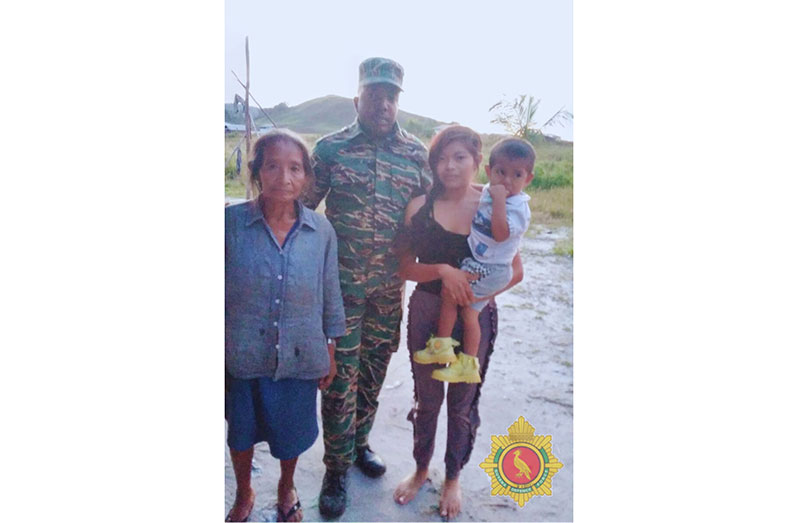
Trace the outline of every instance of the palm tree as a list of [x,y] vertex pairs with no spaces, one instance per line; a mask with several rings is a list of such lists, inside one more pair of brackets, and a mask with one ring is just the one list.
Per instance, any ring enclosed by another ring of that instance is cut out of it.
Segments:
[[520,95],[512,101],[503,100],[490,107],[489,111],[496,114],[495,118],[490,122],[502,124],[508,132],[516,136],[521,137],[533,143],[537,142],[543,135],[543,130],[552,125],[561,125],[573,119],[573,114],[561,108],[541,126],[537,128],[537,122],[534,120],[540,101],[532,96]]

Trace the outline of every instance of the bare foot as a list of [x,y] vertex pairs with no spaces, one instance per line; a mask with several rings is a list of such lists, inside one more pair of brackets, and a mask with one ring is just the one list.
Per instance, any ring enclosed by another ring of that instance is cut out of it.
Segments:
[[250,487],[249,491],[249,495],[240,495],[237,493],[234,504],[227,516],[225,521],[237,522],[246,521],[250,515],[254,506],[255,494],[254,490]]
[[[294,485],[288,486],[278,482],[278,497],[277,504],[278,508],[282,513],[287,515],[295,504],[299,501],[298,495]],[[303,513],[301,506],[296,512],[285,521],[296,522],[302,521]],[[278,522],[280,519],[278,516]]]
[[455,517],[459,514],[461,506],[461,491],[458,478],[450,480],[446,479],[443,486],[443,490],[441,494],[440,503],[440,515],[450,519]]
[[398,503],[404,505],[413,499],[427,478],[427,470],[418,469],[403,480],[402,480],[395,490],[394,495],[394,500]]

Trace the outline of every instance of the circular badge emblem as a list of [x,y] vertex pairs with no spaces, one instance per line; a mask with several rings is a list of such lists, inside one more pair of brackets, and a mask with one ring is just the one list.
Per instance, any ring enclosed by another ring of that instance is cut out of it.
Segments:
[[490,476],[492,496],[510,496],[522,508],[533,496],[552,495],[551,481],[554,475],[564,465],[552,454],[551,435],[535,435],[535,428],[522,416],[508,428],[508,435],[491,435],[491,452],[479,466]]
[[528,443],[520,442],[509,446],[503,450],[499,459],[499,465],[498,470],[502,479],[512,486],[519,488],[524,488],[539,481],[544,470],[544,462],[543,457],[538,449]]

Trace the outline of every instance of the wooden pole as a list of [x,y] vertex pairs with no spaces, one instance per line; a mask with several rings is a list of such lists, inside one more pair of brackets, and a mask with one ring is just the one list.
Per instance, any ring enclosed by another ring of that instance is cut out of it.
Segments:
[[[266,111],[262,108],[259,103],[254,97],[254,95],[251,95],[251,96],[253,100],[259,108],[261,110],[262,114],[266,116],[274,127],[277,128],[277,124],[273,121]],[[230,70],[238,82],[243,88],[245,85],[237,76],[234,71]]]
[[[245,104],[245,122],[246,154],[247,166],[250,160],[251,140],[251,121],[249,109],[249,94],[250,74],[249,59],[248,36],[245,39],[246,69]],[[246,189],[246,199],[248,200],[252,198],[251,189],[251,184],[245,181]]]

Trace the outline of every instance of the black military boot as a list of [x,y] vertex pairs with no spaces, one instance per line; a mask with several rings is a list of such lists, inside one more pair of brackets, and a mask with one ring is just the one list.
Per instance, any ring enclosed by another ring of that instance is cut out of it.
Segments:
[[382,476],[386,472],[386,467],[382,459],[367,446],[357,450],[357,457],[355,463],[367,476],[374,478]]
[[346,472],[342,473],[326,470],[323,480],[319,500],[319,510],[322,516],[328,519],[340,517],[344,512],[346,507]]

